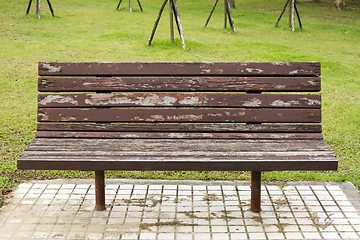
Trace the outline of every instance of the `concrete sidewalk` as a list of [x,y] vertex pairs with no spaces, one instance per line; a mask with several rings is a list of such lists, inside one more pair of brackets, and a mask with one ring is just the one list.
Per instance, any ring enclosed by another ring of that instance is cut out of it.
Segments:
[[303,182],[289,183],[285,186],[267,184],[262,187],[262,212],[253,214],[249,209],[250,199],[250,188],[248,182],[237,182],[217,181],[213,182],[193,181],[122,180],[106,180],[106,194],[107,210],[102,212],[93,211],[95,198],[93,180],[52,180],[50,181],[36,181],[20,184],[7,205],[0,209],[0,239],[128,239],[144,240],[158,239],[211,240],[276,239],[360,239],[360,194],[351,183],[325,183]]

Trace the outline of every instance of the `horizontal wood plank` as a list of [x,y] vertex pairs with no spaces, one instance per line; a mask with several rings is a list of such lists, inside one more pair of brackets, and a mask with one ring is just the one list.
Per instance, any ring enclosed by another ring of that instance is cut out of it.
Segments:
[[285,75],[312,76],[320,76],[320,62],[228,62],[206,63],[196,62],[198,63],[185,62],[179,63],[161,62],[151,63],[147,62],[117,63],[75,62],[39,62],[38,67],[39,75],[44,76],[46,75],[51,76],[87,76],[91,75],[96,76],[161,76],[185,76],[208,75],[221,75],[225,76],[240,75],[244,76],[251,75],[261,75],[265,76],[272,75],[281,76]]
[[192,76],[190,77],[45,77],[40,77],[38,81],[38,90],[49,92],[62,92],[103,91],[111,92],[122,91],[199,91],[214,92],[233,91],[244,91],[248,92],[255,91],[261,91],[284,92],[288,91],[295,92],[317,92],[321,90],[321,82],[320,77],[298,77],[294,76],[284,77],[259,77],[255,76],[247,77],[196,77]]
[[66,139],[62,138],[36,138],[26,149],[26,151],[48,151],[53,149],[65,151],[87,150],[100,151],[133,151],[146,152],[151,151],[172,152],[176,152],[180,151],[185,152],[205,151],[212,152],[212,151],[219,152],[275,152],[298,151],[305,151],[309,152],[316,151],[332,151],[322,140],[286,140],[282,139],[274,140],[243,140],[221,139],[82,139],[70,138]]
[[221,122],[237,123],[244,122],[279,123],[317,123],[321,122],[321,109],[202,109],[140,109],[115,109],[99,108],[95,109],[89,108],[38,108],[38,122],[54,122],[58,121],[67,122],[203,122],[210,122],[208,123]]
[[113,138],[118,139],[125,138],[134,139],[138,138],[155,139],[209,139],[207,138],[214,139],[322,139],[322,134],[318,133],[202,133],[170,132],[82,132],[48,131],[38,131],[36,134],[37,137],[44,138]]
[[138,106],[145,107],[149,107],[153,106],[158,107],[227,107],[260,108],[321,108],[321,96],[312,94],[256,94],[206,93],[98,93],[96,94],[40,94],[38,97],[38,107],[133,107]]
[[99,161],[88,159],[64,159],[61,161],[54,159],[30,159],[20,158],[17,165],[19,169],[52,170],[81,170],[85,171],[108,170],[125,170],[148,171],[162,170],[163,171],[246,171],[274,171],[297,170],[336,170],[339,163],[331,158],[327,160],[318,161],[298,159],[293,161],[289,160],[267,161],[254,160],[250,161],[231,161],[227,160],[209,161],[207,158],[203,159],[199,158],[195,159],[194,158],[171,161],[160,161],[155,159],[146,161],[135,161],[131,159],[125,159],[121,161],[109,159]]
[[163,124],[149,123],[143,124],[139,123],[135,124],[114,124],[100,123],[96,124],[76,123],[38,123],[37,128],[38,131],[72,131],[79,132],[83,131],[88,132],[239,132],[256,133],[260,132],[267,133],[321,133],[322,129],[321,125],[305,125],[293,124],[289,125],[285,124],[175,124]]

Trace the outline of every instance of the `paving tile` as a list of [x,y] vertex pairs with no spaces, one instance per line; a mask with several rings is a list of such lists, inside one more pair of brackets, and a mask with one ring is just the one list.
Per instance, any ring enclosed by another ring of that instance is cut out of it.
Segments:
[[288,185],[282,188],[277,185],[262,185],[262,213],[253,213],[249,210],[250,196],[250,185],[222,185],[221,182],[198,184],[167,181],[165,185],[160,181],[154,184],[138,184],[133,180],[116,182],[106,185],[106,196],[107,210],[102,212],[94,212],[94,185],[78,179],[77,184],[67,183],[62,184],[57,181],[40,182],[20,184],[9,204],[0,210],[0,239],[69,239],[174,239],[175,235],[177,239],[251,239],[327,239],[360,239],[360,219],[356,209],[360,206],[351,203],[340,184],[324,184]]

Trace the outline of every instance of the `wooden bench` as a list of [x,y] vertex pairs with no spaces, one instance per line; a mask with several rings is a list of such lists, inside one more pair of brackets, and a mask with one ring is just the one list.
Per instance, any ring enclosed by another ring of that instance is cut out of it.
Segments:
[[260,188],[262,171],[303,170],[336,170],[338,162],[334,154],[323,140],[321,132],[321,94],[309,94],[309,92],[320,92],[320,63],[255,63],[232,62],[228,63],[53,63],[39,62],[39,92],[47,92],[38,96],[38,121],[36,139],[25,149],[18,161],[18,169],[69,170],[95,171],[96,209],[101,210],[105,209],[105,195],[104,170],[160,170],[233,171],[252,171],[251,191],[251,211],[260,211]]

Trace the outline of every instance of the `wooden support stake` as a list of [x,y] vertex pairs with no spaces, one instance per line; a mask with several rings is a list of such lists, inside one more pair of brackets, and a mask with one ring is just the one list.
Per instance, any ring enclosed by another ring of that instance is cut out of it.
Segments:
[[207,26],[214,11],[218,2],[218,0],[216,0],[210,13],[204,26],[205,28]]
[[229,20],[230,26],[231,26],[233,31],[235,32],[234,20],[233,19],[232,15],[231,8],[230,4],[228,0],[226,0],[227,4],[227,8],[225,9],[227,9],[227,13]]
[[292,29],[292,31],[295,31],[295,13],[297,16],[297,18],[299,22],[300,28],[302,28],[302,26],[299,13],[298,12],[296,4],[296,0],[287,0],[287,1],[277,21],[275,25],[275,29],[278,25],[278,24],[282,17],[285,11],[287,6],[289,5],[289,27],[293,28]]
[[118,10],[122,1],[123,0],[120,0],[117,6],[116,10]]
[[140,0],[137,0],[140,10],[143,11],[143,9],[141,5]]
[[52,7],[52,6],[49,0],[47,0],[47,2],[53,17],[55,17],[54,14]]
[[302,24],[300,19],[300,15],[299,14],[296,6],[296,2],[295,1],[295,5],[294,5],[297,16],[299,23],[300,28],[302,29]]
[[41,17],[41,0],[37,0],[37,9],[38,19],[42,18]]
[[184,38],[181,22],[180,18],[180,14],[177,2],[177,0],[169,0],[174,2],[173,3],[173,4],[175,8],[174,14],[175,12],[175,19],[177,23],[178,28],[180,37],[182,43],[183,49],[186,49]]
[[226,0],[224,0],[224,26],[225,30],[227,26],[227,5]]
[[161,16],[165,6],[168,1],[169,0],[164,0],[164,1],[161,7],[157,18],[154,25],[150,38],[147,45],[150,46],[155,33],[157,27]]
[[256,212],[262,211],[261,210],[261,171],[252,171],[251,174],[251,211]]
[[174,14],[173,8],[174,8],[172,0],[170,0],[169,3],[170,20],[170,35],[171,43],[174,44],[174,28],[173,24]]
[[132,0],[129,0],[129,7],[131,13],[132,11]]
[[32,0],[30,0],[28,6],[26,13],[27,14],[29,14],[29,12],[32,2]]
[[292,30],[294,33],[295,29],[295,0],[292,0],[292,4],[291,9],[292,9],[291,13],[292,19]]
[[95,210],[97,211],[101,211],[105,210],[105,178],[104,171],[95,171],[95,187],[96,203]]

